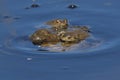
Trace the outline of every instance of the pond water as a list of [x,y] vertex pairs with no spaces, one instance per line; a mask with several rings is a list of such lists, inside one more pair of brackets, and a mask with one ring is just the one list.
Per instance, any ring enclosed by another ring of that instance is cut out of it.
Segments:
[[[120,13],[119,7],[120,7],[119,3],[120,1],[116,0],[99,0],[101,1],[93,0],[53,0],[49,1],[41,0],[37,0],[33,3],[32,0],[0,0],[0,56],[0,79],[3,80],[74,80],[72,79],[79,80],[120,80],[120,61],[119,63],[120,57],[119,59],[120,53],[120,38],[119,34],[120,30],[119,24],[120,26],[120,16],[119,11]],[[47,28],[47,26],[43,24],[47,21],[54,19],[59,19],[57,18],[64,19],[68,19],[70,24],[73,25],[88,25],[92,31],[91,36],[91,37],[84,41],[67,49],[66,51],[59,51],[61,47],[57,46],[53,48],[46,48],[35,46],[29,41],[29,36],[36,30],[40,28]],[[72,9],[67,7],[72,4],[74,4],[78,7]],[[39,7],[31,7],[32,4],[39,4]],[[84,44],[88,45],[89,46],[84,46]]]

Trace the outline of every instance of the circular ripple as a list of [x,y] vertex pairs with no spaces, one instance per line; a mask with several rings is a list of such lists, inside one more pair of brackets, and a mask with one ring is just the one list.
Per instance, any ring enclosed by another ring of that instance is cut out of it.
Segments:
[[98,39],[93,37],[89,38],[88,39],[83,41],[78,44],[72,45],[71,47],[65,48],[67,50],[63,51],[62,52],[63,47],[59,45],[54,46],[50,47],[42,47],[33,45],[29,39],[28,36],[23,36],[19,37],[15,37],[11,39],[9,39],[5,42],[3,47],[5,48],[3,49],[6,53],[10,54],[14,55],[12,54],[21,55],[37,55],[46,54],[50,55],[55,54],[88,54],[94,52],[96,52],[102,50],[107,49],[116,45],[118,42],[117,40],[112,42],[103,40],[104,39]]

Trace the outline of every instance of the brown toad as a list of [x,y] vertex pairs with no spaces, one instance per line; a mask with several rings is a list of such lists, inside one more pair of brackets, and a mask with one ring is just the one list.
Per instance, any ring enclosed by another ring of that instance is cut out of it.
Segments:
[[57,30],[67,29],[68,25],[68,20],[66,19],[60,20],[62,19],[57,19],[53,20],[46,22],[46,24],[52,26],[53,29],[59,31]]
[[77,43],[81,41],[87,39],[85,38],[89,37],[89,32],[88,34],[89,28],[87,31],[87,27],[81,27],[79,28],[65,31],[60,31],[58,34],[59,37],[62,42],[73,43]]
[[51,42],[49,43],[54,42],[59,42],[59,39],[57,35],[50,32],[49,30],[45,29],[41,29],[36,31],[30,36],[30,40],[34,43],[32,44],[38,45],[42,45],[40,44]]

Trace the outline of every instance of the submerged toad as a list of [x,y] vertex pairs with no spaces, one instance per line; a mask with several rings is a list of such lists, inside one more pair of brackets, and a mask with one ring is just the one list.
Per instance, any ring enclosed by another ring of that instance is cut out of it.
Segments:
[[44,28],[46,29],[40,29],[36,31],[30,36],[30,40],[31,40],[33,44],[43,46],[49,46],[53,45],[60,44],[63,46],[67,46],[68,47],[74,45],[72,44],[76,44],[83,40],[84,40],[88,37],[90,36],[89,33],[90,31],[88,27],[86,26],[71,26],[73,27],[68,26],[68,20],[64,19],[65,20],[57,19],[56,20],[48,21],[46,24],[50,25],[52,28],[48,29]]

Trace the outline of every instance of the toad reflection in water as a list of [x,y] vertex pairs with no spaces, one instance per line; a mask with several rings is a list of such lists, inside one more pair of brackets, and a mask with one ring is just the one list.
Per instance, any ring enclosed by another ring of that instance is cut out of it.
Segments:
[[46,22],[46,24],[51,26],[51,28],[47,29],[48,28],[40,29],[38,30],[33,33],[30,37],[30,39],[34,45],[39,45],[45,47],[47,47],[59,44],[64,47],[69,47],[75,44],[77,44],[82,41],[89,37],[90,35],[89,31],[90,33],[90,31],[88,27],[86,26],[72,26],[70,27],[69,23],[68,25],[68,20],[66,19],[60,20],[62,19],[57,19],[53,20]]

